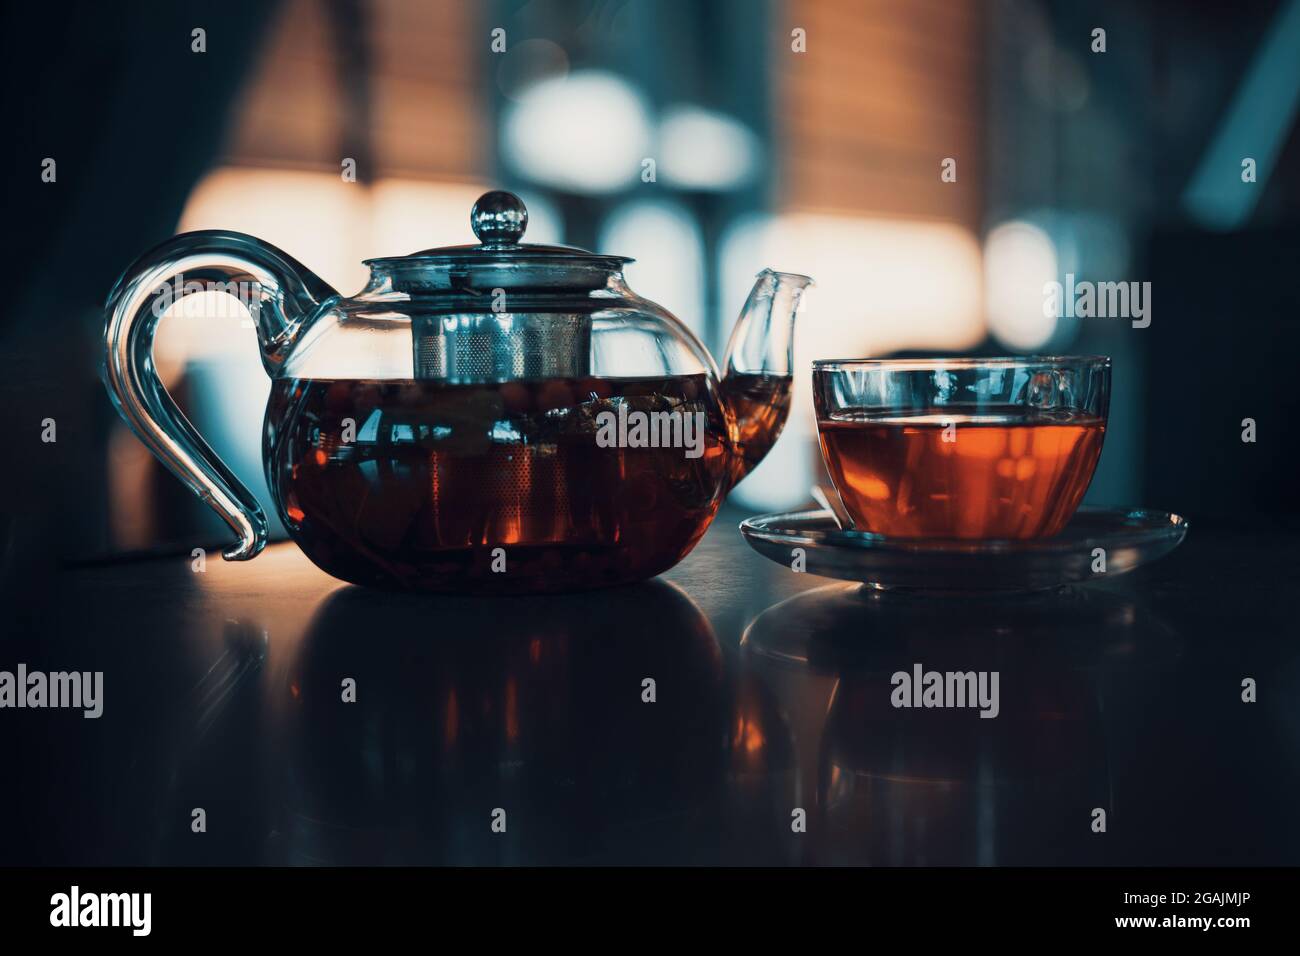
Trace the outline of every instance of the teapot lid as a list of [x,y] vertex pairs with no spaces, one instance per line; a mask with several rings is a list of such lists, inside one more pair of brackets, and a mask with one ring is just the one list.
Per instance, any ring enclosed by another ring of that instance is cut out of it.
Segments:
[[626,257],[595,254],[577,247],[521,243],[528,221],[527,207],[517,195],[500,189],[484,193],[471,208],[471,226],[480,243],[437,247],[418,251],[407,256],[369,259],[364,263],[391,276],[395,289],[411,292],[456,288],[570,288],[584,290],[602,287],[610,274],[633,260]]

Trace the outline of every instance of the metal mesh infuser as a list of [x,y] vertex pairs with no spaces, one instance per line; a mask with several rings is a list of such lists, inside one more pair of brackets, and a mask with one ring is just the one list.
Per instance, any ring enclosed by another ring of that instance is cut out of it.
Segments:
[[589,315],[554,313],[503,313],[463,314],[414,317],[412,323],[415,377],[423,379],[446,379],[456,381],[500,381],[518,378],[583,377],[589,373],[591,348],[591,319]]

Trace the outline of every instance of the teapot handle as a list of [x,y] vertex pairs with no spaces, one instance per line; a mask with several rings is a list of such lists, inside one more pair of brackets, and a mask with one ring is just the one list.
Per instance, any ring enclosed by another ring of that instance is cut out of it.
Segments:
[[257,555],[267,543],[267,519],[255,497],[224,464],[171,399],[158,376],[153,361],[153,341],[160,317],[173,302],[192,291],[216,290],[234,295],[247,307],[256,325],[265,369],[274,376],[308,319],[336,293],[322,280],[280,250],[249,235],[225,231],[201,231],[177,235],[142,256],[124,272],[107,299],[105,310],[105,355],[101,373],[112,402],[127,425],[171,472],[212,507],[240,539],[222,553],[225,560],[247,560]]

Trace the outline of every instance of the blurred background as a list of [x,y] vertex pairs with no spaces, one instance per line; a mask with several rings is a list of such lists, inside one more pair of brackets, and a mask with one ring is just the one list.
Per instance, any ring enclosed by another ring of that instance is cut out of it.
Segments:
[[[281,0],[166,3],[6,5],[3,15],[7,301],[0,322],[8,458],[0,487],[6,567],[224,542],[227,532],[119,423],[98,380],[103,302],[116,277],[138,255],[175,232],[216,227],[250,232],[284,249],[346,295],[364,284],[362,259],[469,241],[468,209],[484,189],[506,187],[525,197],[531,216],[527,239],[632,256],[629,284],[675,313],[719,355],[754,273],[765,265],[817,279],[797,334],[796,401],[785,437],[731,500],[749,512],[799,506],[818,465],[807,365],[814,359],[902,354],[1106,353],[1115,359],[1111,425],[1090,502],[1176,509],[1201,522],[1294,521],[1297,399],[1288,369],[1298,339],[1295,267],[1300,246],[1300,0],[1224,4],[1191,0],[1077,4],[1066,0]],[[164,381],[200,431],[269,508],[260,462],[261,419],[268,387],[249,326],[207,293],[183,301],[160,329],[156,358]],[[1079,281],[1151,282],[1150,328],[1121,319],[1045,319],[1042,286],[1072,274]],[[1257,442],[1241,442],[1242,419],[1257,420]],[[355,159],[355,183],[339,174],[344,159]],[[56,422],[57,442],[40,440],[48,418]]]

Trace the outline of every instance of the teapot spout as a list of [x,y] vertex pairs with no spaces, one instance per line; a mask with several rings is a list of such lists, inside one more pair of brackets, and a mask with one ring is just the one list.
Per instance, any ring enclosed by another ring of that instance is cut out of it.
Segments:
[[793,331],[804,290],[813,282],[809,276],[764,269],[758,276],[730,337],[723,364],[722,394],[735,419],[730,481],[733,486],[753,470],[776,442],[788,417],[793,373]]

